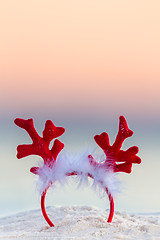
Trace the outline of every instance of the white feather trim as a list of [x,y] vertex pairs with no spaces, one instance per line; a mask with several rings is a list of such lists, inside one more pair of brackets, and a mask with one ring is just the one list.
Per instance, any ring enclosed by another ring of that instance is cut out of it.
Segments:
[[38,184],[38,188],[41,194],[51,185],[56,183],[57,182],[61,184],[65,184],[67,180],[67,176],[66,174],[74,172],[77,172],[77,175],[79,180],[79,184],[80,186],[83,182],[87,183],[88,181],[88,174],[92,175],[93,179],[93,186],[95,189],[100,187],[100,188],[104,190],[107,188],[109,193],[113,195],[117,192],[119,191],[119,182],[117,179],[117,173],[114,173],[112,169],[111,168],[105,169],[101,167],[95,167],[89,163],[89,161],[88,154],[84,153],[86,154],[77,154],[70,156],[66,154],[60,155],[58,157],[52,168],[47,165],[43,165],[39,166],[38,175],[39,173]]

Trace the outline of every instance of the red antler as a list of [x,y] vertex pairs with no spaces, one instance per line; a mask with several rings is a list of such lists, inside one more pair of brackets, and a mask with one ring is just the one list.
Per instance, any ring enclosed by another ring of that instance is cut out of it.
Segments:
[[[115,141],[113,145],[111,146],[110,147],[108,133],[104,132],[100,135],[96,135],[94,138],[96,142],[103,150],[106,156],[106,160],[104,164],[104,167],[107,163],[107,166],[111,166],[113,168],[114,172],[122,172],[131,173],[132,163],[136,163],[139,164],[141,163],[141,159],[137,156],[136,155],[138,152],[138,147],[134,146],[130,148],[126,151],[120,150],[121,147],[124,140],[129,137],[133,135],[133,131],[130,130],[124,117],[120,115],[119,122],[119,130]],[[91,164],[95,165],[99,165],[100,164],[96,162],[91,155],[89,155],[90,161]],[[124,162],[120,164],[116,164],[116,162]]]
[[[56,160],[57,156],[64,146],[64,144],[60,142],[60,141],[56,139],[51,150],[49,149],[49,145],[52,140],[52,139],[56,138],[60,136],[64,133],[65,129],[61,127],[57,127],[49,120],[46,121],[45,127],[43,133],[43,137],[40,137],[34,128],[33,119],[30,119],[26,120],[17,118],[14,122],[18,126],[26,130],[30,136],[33,142],[32,144],[28,144],[20,145],[17,148],[17,158],[22,158],[31,155],[38,155],[42,157],[44,161],[44,164],[47,164],[51,166]],[[37,173],[38,167],[34,167],[29,170],[35,174],[39,174]]]

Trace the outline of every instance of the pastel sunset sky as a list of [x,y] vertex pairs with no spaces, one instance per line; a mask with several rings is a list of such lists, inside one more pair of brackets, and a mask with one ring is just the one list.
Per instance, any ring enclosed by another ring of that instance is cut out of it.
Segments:
[[0,77],[1,81],[0,96],[0,103],[1,111],[8,112],[8,110],[25,111],[25,109],[32,111],[45,109],[63,113],[67,109],[72,114],[80,112],[90,114],[96,113],[101,114],[105,112],[119,112],[123,113],[132,112],[137,115],[143,116],[154,114],[157,118],[160,114],[158,110],[160,97],[159,93],[160,85],[160,70],[159,66],[160,60],[160,34],[159,27],[160,17],[159,15],[160,5],[159,1],[130,1],[126,0],[102,1],[93,0],[83,1],[72,0],[66,1],[20,1],[13,1],[7,0],[1,2],[0,15],[1,32],[0,45]]
[[[153,188],[156,200],[150,199],[143,211],[157,211],[160,199],[160,193],[154,185],[154,181],[159,182],[158,173],[160,154],[159,148],[160,144],[159,136],[160,130],[160,0],[151,1],[141,0],[66,0],[30,0],[26,1],[18,0],[6,0],[0,2],[0,118],[2,166],[7,169],[15,167],[15,174],[10,169],[6,176],[1,169],[1,190],[4,194],[1,205],[6,202],[7,197],[11,198],[9,192],[12,187],[10,181],[14,178],[13,182],[20,190],[19,181],[23,171],[23,166],[27,160],[17,162],[16,156],[16,146],[26,141],[26,134],[14,126],[13,121],[15,117],[32,118],[36,120],[37,128],[41,131],[45,121],[49,118],[58,125],[62,125],[69,129],[64,140],[69,141],[68,145],[78,139],[78,134],[84,135],[87,139],[100,131],[107,131],[111,134],[116,134],[119,115],[124,115],[130,124],[131,129],[136,133],[129,143],[140,147],[140,155],[143,159],[143,166],[137,166],[129,183],[133,188],[126,197],[125,203],[135,197],[137,187],[140,195],[140,206],[143,206],[144,200],[143,196],[147,196],[148,186]],[[31,160],[29,165],[25,165],[23,177],[32,165]],[[153,178],[153,182],[149,182],[147,175],[150,174]],[[139,185],[142,174],[146,180]],[[25,179],[25,185],[30,177],[29,172]],[[13,203],[17,201],[16,197],[13,193]],[[141,211],[136,203],[135,211]],[[119,207],[123,209],[123,204],[121,199]],[[140,193],[145,183],[144,194]],[[151,160],[154,164],[154,168],[150,166]],[[131,178],[126,176],[125,181]],[[16,210],[20,209],[13,204]],[[74,141],[70,138],[74,136]],[[152,173],[148,172],[151,168]],[[18,177],[19,170],[21,173]]]

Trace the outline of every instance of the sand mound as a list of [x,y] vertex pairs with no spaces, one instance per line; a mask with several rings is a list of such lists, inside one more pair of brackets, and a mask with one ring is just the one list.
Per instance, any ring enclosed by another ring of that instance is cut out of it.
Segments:
[[40,210],[31,211],[0,219],[0,239],[36,239],[52,239],[56,240],[65,239],[110,239],[128,239],[149,239],[160,240],[160,214],[154,215],[128,215],[130,214],[116,212],[112,223],[107,223],[106,220],[109,212],[98,209],[84,206],[85,207],[51,207],[47,208],[47,212],[53,221],[56,227],[50,228],[46,223],[41,214]]

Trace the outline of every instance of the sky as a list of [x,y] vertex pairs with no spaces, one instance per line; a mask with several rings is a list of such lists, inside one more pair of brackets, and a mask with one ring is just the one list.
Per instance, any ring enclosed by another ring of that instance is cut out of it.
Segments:
[[[118,127],[118,116],[124,115],[134,133],[133,137],[125,142],[124,148],[133,145],[139,145],[142,165],[135,166],[131,175],[123,175],[122,180],[126,186],[124,192],[117,200],[117,210],[123,210],[139,212],[159,211],[160,191],[158,187],[160,179],[158,170],[160,166],[159,136],[160,130],[160,70],[159,66],[160,60],[160,34],[159,27],[160,17],[159,13],[160,5],[159,0],[149,1],[137,0],[133,1],[123,0],[103,1],[93,0],[68,0],[50,1],[34,0],[22,1],[0,0],[0,7],[0,146],[1,155],[0,186],[2,194],[0,204],[4,215],[38,206],[33,178],[29,172],[29,168],[33,166],[32,156],[17,162],[16,155],[16,146],[29,141],[25,132],[15,126],[13,122],[15,117],[28,118],[33,118],[37,129],[41,133],[46,120],[51,119],[55,124],[66,128],[66,134],[61,138],[68,150],[75,150],[79,151],[87,147],[95,147],[93,140],[94,135],[104,131],[108,132],[113,143]],[[87,201],[81,193],[82,203]],[[66,202],[70,203],[70,196]]]

